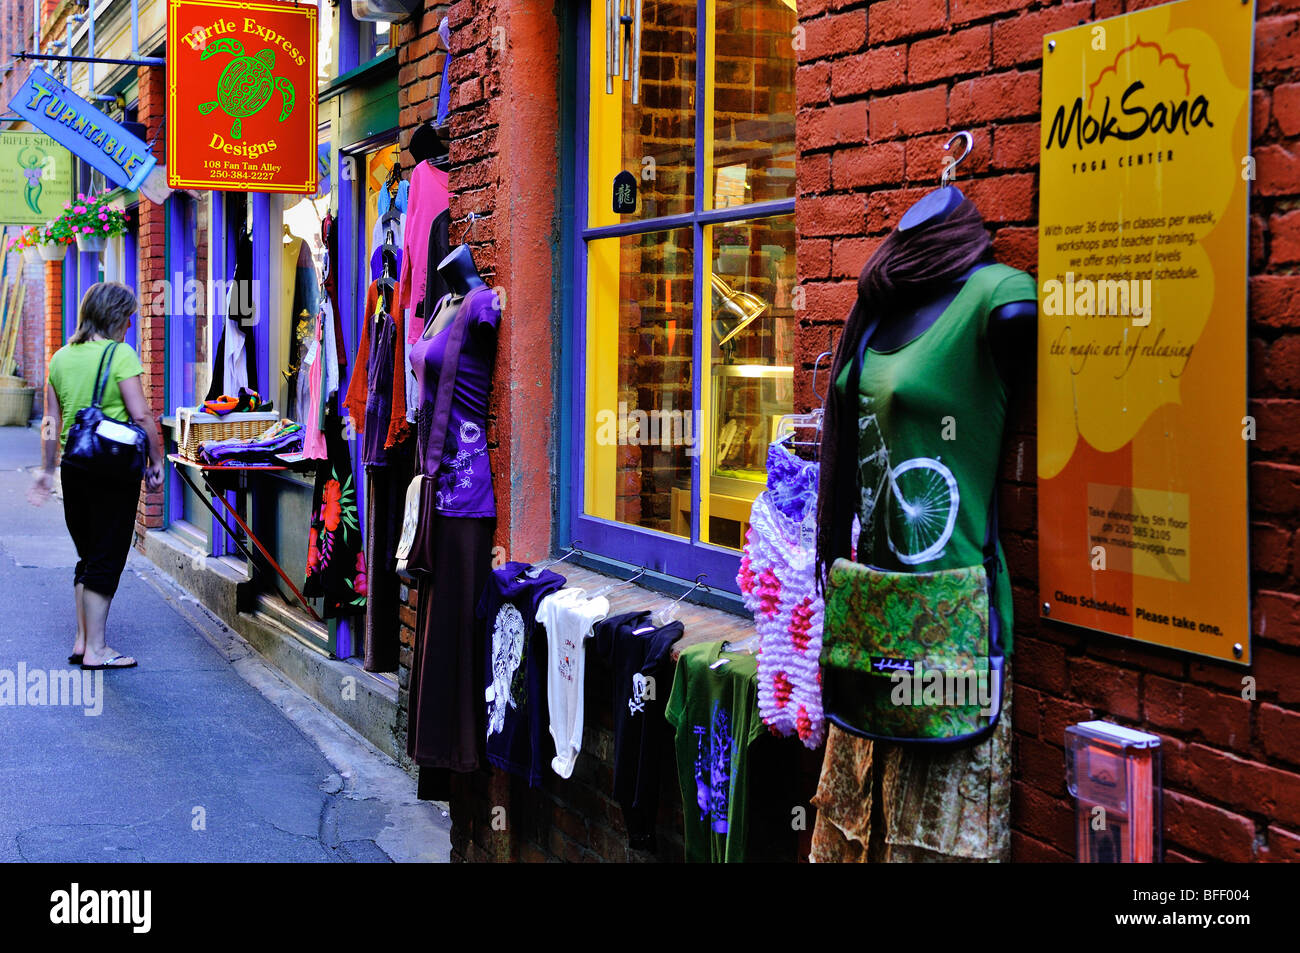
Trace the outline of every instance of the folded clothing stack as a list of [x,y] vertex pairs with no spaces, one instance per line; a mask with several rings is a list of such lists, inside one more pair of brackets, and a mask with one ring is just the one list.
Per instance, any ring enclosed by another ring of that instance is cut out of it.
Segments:
[[200,444],[199,455],[202,462],[216,466],[272,466],[281,465],[280,455],[301,452],[305,433],[301,425],[289,419],[283,419],[252,440],[233,438],[216,441],[204,441]]

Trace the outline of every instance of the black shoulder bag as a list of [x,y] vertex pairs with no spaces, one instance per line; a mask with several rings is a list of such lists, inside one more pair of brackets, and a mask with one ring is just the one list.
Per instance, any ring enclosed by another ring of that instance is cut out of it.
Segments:
[[69,432],[62,459],[62,465],[85,470],[104,480],[119,483],[139,482],[143,476],[147,454],[148,439],[144,430],[133,422],[123,422],[107,416],[102,409],[103,394],[108,383],[117,342],[112,342],[101,357],[91,405],[79,410]]

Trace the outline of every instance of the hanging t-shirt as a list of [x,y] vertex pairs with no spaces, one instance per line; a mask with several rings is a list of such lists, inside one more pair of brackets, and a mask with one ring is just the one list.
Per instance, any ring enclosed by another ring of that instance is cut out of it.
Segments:
[[[418,162],[411,173],[408,205],[404,223],[403,249],[400,276],[400,297],[397,307],[408,309],[408,318],[413,315],[415,305],[425,299],[429,245],[435,220],[440,213],[449,210],[448,176],[447,171],[436,169],[427,162]],[[417,322],[411,320],[407,343],[415,342],[422,330],[416,328]]]
[[[374,250],[370,260],[371,280],[377,280],[384,276],[384,257],[383,248]],[[399,246],[393,253],[393,267],[390,276],[395,280],[400,273],[402,252]]]
[[[430,326],[439,303],[451,290],[441,273],[437,270],[439,264],[450,254],[449,237],[450,217],[449,210],[445,209],[436,215],[431,226],[427,250],[425,291],[422,301],[413,299],[405,344],[413,345]],[[406,387],[407,399],[406,415],[409,422],[415,423],[419,406],[419,387]],[[408,348],[406,352],[408,380],[412,379]]]
[[593,647],[610,665],[613,672],[614,728],[614,797],[620,802],[632,849],[654,851],[660,780],[660,751],[666,728],[664,716],[671,674],[665,665],[671,646],[683,635],[683,623],[675,621],[657,627],[647,611],[619,615],[601,622],[595,629]]
[[323,615],[327,618],[364,612],[368,588],[362,528],[358,518],[356,492],[348,442],[343,435],[338,415],[331,414],[324,423],[328,460],[317,465],[309,530],[304,596],[325,598]]
[[581,748],[584,714],[585,642],[592,634],[593,625],[606,617],[610,604],[603,596],[589,599],[582,588],[566,588],[546,596],[539,605],[537,621],[546,627],[548,648],[547,691],[551,730],[557,752],[551,766],[560,777],[570,778]]
[[370,263],[371,271],[371,280],[376,280],[383,275],[383,249],[390,232],[394,271],[390,276],[396,280],[400,273],[404,232],[404,218],[400,217],[387,223],[381,220],[376,222],[372,230]]
[[493,571],[478,603],[477,616],[487,621],[486,658],[487,757],[491,765],[526,779],[531,787],[541,785],[544,767],[551,756],[551,748],[546,738],[547,711],[543,708],[546,688],[547,647],[545,630],[536,621],[540,601],[566,584],[564,577],[547,569],[531,576],[529,564],[510,562]]
[[746,858],[749,797],[749,746],[765,732],[756,704],[756,658],[746,653],[723,652],[721,641],[688,646],[680,654],[666,711],[667,721],[674,726],[677,769],[683,805],[685,855],[688,862],[743,862]]
[[[461,298],[458,306],[466,312],[449,320],[432,337],[420,339],[409,353],[417,377],[421,401],[419,459],[422,474],[436,475],[435,509],[440,515],[471,518],[496,516],[487,441],[487,422],[489,395],[496,348],[496,331],[501,315],[495,293],[483,285]],[[441,455],[427,443],[436,404],[437,389],[452,323],[462,320],[467,321]],[[444,298],[450,307],[456,305],[457,298]]]

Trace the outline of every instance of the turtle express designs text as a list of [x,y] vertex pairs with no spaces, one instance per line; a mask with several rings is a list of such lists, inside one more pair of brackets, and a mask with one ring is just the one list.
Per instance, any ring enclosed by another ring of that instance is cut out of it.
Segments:
[[[292,42],[275,31],[261,26],[253,18],[243,17],[243,33],[255,35],[262,40],[285,50],[296,65],[303,66],[306,62],[305,56]],[[237,21],[222,18],[205,28],[195,28],[182,38],[193,50],[202,50],[211,38],[235,32],[238,25]]]

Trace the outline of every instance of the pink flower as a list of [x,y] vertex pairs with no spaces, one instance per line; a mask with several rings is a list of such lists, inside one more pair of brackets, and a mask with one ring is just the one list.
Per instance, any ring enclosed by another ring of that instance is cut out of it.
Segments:
[[101,210],[98,215],[101,221],[107,221],[107,213]]
[[77,199],[80,200],[84,201],[85,199],[85,195],[81,193],[77,193]]
[[65,202],[64,209],[67,210],[71,208],[71,202]]
[[106,223],[103,227],[104,232],[105,231],[110,231],[110,225]]
[[82,229],[83,234],[89,234],[93,232],[93,228],[89,226],[83,226]]
[[77,214],[84,214],[86,211],[86,207],[83,205],[79,205],[74,207],[73,211]]

